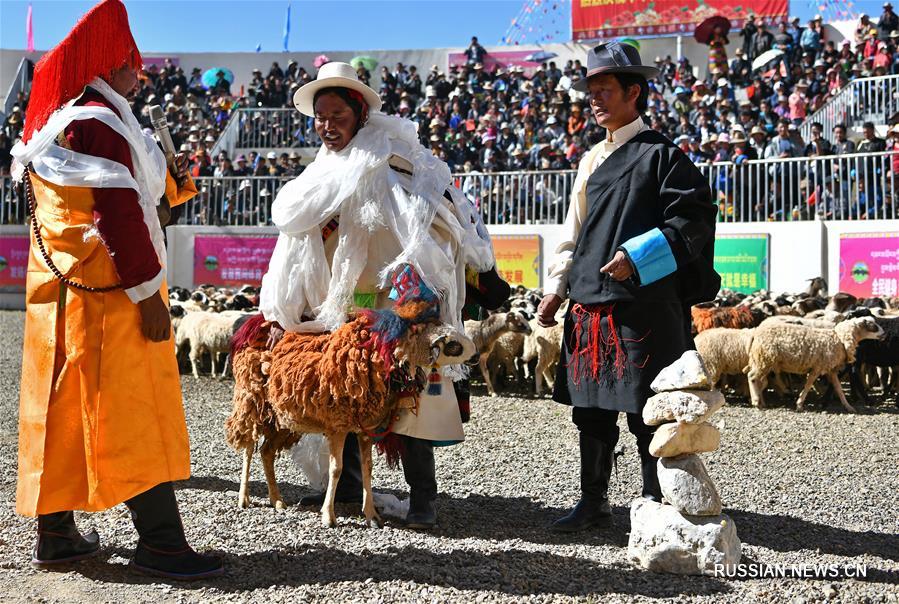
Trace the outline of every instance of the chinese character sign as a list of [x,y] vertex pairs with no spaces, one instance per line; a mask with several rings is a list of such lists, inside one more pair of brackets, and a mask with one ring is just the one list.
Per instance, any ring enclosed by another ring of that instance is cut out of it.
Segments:
[[539,235],[491,235],[497,264],[497,271],[502,278],[512,285],[523,285],[531,290],[541,286],[540,274],[541,264],[541,243]]
[[30,242],[28,235],[19,235],[17,236],[0,236],[0,287],[9,286],[25,286]]
[[240,286],[245,284],[259,285],[266,270],[277,239],[273,236],[195,236],[194,241],[194,285],[203,284]]
[[885,233],[844,233],[840,235],[839,272],[839,290],[860,297],[895,296],[899,295],[899,231]]
[[768,288],[769,238],[768,234],[741,234],[739,235],[717,235],[715,243],[714,267],[721,277],[721,288],[738,292],[749,293]]
[[741,28],[749,13],[755,14],[760,21],[772,26],[788,15],[788,0],[760,0],[750,4],[736,0],[572,0],[572,37],[576,41],[627,36],[692,35],[697,25],[709,17],[720,15],[730,20],[732,30]]

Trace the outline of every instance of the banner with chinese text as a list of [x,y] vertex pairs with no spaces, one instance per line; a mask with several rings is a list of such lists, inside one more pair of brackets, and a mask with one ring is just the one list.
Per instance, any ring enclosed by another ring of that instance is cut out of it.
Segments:
[[197,235],[194,239],[194,285],[205,284],[234,286],[249,285],[260,285],[262,276],[267,272],[269,261],[277,240],[276,236]]
[[502,278],[512,285],[523,285],[531,290],[541,286],[541,243],[539,235],[491,235],[497,264],[497,271]]
[[721,288],[743,293],[752,293],[760,289],[768,289],[769,245],[769,234],[733,234],[731,235],[716,235],[714,258],[714,267],[721,277]]
[[899,232],[876,233],[841,233],[840,238],[839,265],[839,290],[860,297],[895,296],[899,295]]
[[751,13],[757,15],[757,20],[772,25],[786,17],[788,13],[788,0],[761,0],[751,3],[740,0],[688,0],[684,2],[672,0],[572,0],[572,35],[574,41],[583,41],[624,36],[635,36],[692,35],[697,25],[709,17],[720,15],[731,20],[731,36],[737,35],[733,30],[742,28],[746,17]]
[[25,286],[29,252],[30,240],[28,235],[15,235],[11,236],[0,236],[0,287]]

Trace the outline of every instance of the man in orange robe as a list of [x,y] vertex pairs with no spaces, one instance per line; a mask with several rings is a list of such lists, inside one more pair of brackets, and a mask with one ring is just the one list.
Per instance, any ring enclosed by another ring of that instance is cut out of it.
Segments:
[[172,164],[182,186],[177,185],[157,144],[142,131],[125,98],[135,90],[141,62],[121,0],[105,0],[88,12],[64,40],[37,63],[23,139],[14,149],[14,174],[30,183],[35,205],[26,290],[26,317],[20,407],[17,512],[38,518],[38,534],[32,564],[41,568],[94,556],[99,550],[98,534],[80,535],[71,510],[102,511],[123,502],[129,507],[139,538],[132,565],[137,570],[176,579],[192,579],[222,574],[221,559],[196,553],[186,541],[171,481],[190,477],[189,445],[166,300],[164,240],[156,209],[163,195],[174,206],[197,194],[180,158]]

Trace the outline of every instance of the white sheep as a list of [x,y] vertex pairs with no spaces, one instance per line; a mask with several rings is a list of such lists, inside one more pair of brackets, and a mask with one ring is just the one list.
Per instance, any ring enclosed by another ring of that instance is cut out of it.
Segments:
[[764,329],[785,324],[797,325],[811,328],[824,329],[832,329],[837,323],[832,321],[820,318],[813,318],[783,315],[777,315],[766,319],[759,325],[757,329]]
[[750,392],[753,405],[760,408],[764,407],[763,393],[769,372],[776,371],[807,375],[806,382],[796,404],[798,412],[802,410],[806,396],[819,376],[827,375],[845,408],[852,413],[856,410],[848,403],[836,373],[847,364],[854,362],[857,346],[861,340],[882,338],[884,332],[870,316],[844,321],[829,329],[820,329],[799,324],[784,323],[756,329],[750,348],[749,361],[745,370],[749,380]]
[[697,350],[704,361],[709,374],[711,384],[714,388],[722,377],[730,375],[743,375],[744,369],[748,364],[750,347],[755,333],[755,329],[713,328],[701,332],[695,336],[694,340]]
[[526,335],[522,332],[506,332],[498,338],[487,360],[487,366],[490,373],[491,383],[496,384],[500,376],[500,370],[504,370],[506,377],[511,377],[516,380],[521,376],[527,377],[527,365],[524,363],[524,372],[520,374],[519,363],[523,364],[522,357],[524,351]]
[[479,366],[490,396],[497,396],[491,380],[491,373],[487,365],[487,361],[498,339],[504,334],[510,332],[517,332],[530,333],[530,327],[523,315],[515,311],[511,311],[507,313],[498,313],[492,314],[482,321],[464,321],[465,331],[475,344],[479,359]]
[[563,327],[561,322],[551,327],[541,327],[536,318],[530,322],[532,332],[525,338],[524,351],[522,358],[527,364],[536,358],[535,381],[535,393],[538,397],[542,395],[543,387],[544,379],[551,390],[554,385],[556,368],[561,356],[561,348],[563,336]]
[[215,313],[203,311],[192,311],[186,313],[181,319],[177,328],[175,342],[177,352],[189,346],[189,356],[194,377],[199,377],[198,363],[202,354],[209,353],[211,358],[212,375],[216,374],[217,361],[221,354],[227,356],[220,376],[226,377],[228,369],[228,358],[231,338],[234,333],[236,324],[240,319],[250,315],[239,311],[226,311],[219,313]]
[[828,321],[834,324],[841,322],[846,318],[843,313],[835,310],[825,309],[821,309],[806,314],[804,318],[809,319],[816,319]]

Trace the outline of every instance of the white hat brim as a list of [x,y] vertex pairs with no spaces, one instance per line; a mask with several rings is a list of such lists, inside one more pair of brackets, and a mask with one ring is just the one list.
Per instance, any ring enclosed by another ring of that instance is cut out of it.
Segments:
[[362,94],[371,111],[381,110],[382,102],[377,92],[359,81],[343,77],[336,76],[317,80],[301,86],[295,93],[293,99],[294,105],[298,111],[308,116],[314,116],[314,99],[317,92],[322,89],[330,87],[340,87],[354,90]]

